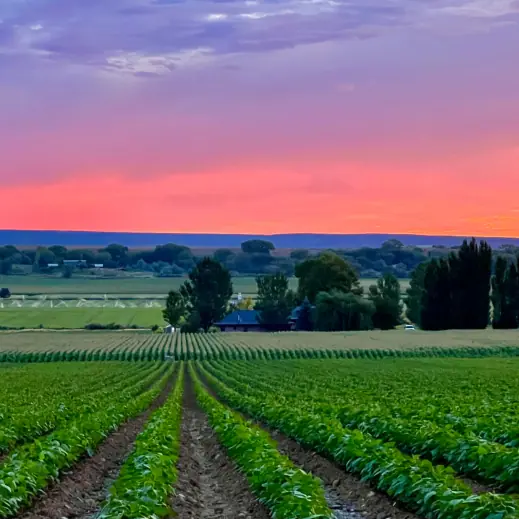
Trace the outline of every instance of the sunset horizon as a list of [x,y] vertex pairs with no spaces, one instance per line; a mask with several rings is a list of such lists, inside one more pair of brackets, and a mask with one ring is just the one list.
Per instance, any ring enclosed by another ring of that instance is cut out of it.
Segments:
[[409,0],[354,2],[319,0],[238,1],[118,0],[110,5],[69,0],[66,5],[6,0],[0,7],[0,69],[4,72],[0,80],[0,191],[2,195],[1,228],[184,233],[379,233],[519,237],[519,79],[514,48],[519,48],[519,5],[512,0],[441,0],[432,4]]

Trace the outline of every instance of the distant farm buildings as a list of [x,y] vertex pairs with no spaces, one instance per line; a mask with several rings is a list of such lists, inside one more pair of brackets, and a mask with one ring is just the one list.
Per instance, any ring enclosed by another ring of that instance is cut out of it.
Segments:
[[255,331],[265,331],[259,321],[259,313],[254,310],[236,310],[226,316],[220,321],[214,324],[223,332],[240,331],[242,332]]

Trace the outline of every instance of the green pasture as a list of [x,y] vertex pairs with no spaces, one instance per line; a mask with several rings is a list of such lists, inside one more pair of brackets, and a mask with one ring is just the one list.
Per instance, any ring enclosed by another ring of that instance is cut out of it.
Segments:
[[33,329],[42,327],[52,329],[76,329],[83,328],[87,325],[93,323],[105,325],[113,323],[126,327],[136,326],[149,328],[156,324],[160,326],[164,324],[160,308],[36,308],[2,308],[0,312],[0,327]]
[[[122,277],[101,279],[97,278],[91,279],[87,277],[73,277],[69,279],[58,277],[34,275],[26,276],[0,276],[0,287],[8,287],[13,295],[23,295],[28,296],[32,295],[65,296],[91,296],[95,295],[128,296],[142,297],[164,296],[172,289],[178,289],[186,278],[174,278]],[[233,277],[233,287],[235,293],[241,293],[245,296],[255,297],[257,291],[255,277]],[[370,285],[376,283],[376,279],[361,279],[361,284],[366,291]],[[293,277],[290,281],[290,287],[295,290],[297,286],[297,278]],[[403,292],[409,285],[409,280],[400,280]]]

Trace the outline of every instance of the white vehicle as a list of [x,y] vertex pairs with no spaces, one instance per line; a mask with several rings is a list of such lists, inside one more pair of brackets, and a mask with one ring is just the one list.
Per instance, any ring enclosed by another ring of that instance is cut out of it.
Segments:
[[415,330],[415,329],[414,325],[408,324],[406,325],[405,325],[404,329],[407,331],[411,330]]

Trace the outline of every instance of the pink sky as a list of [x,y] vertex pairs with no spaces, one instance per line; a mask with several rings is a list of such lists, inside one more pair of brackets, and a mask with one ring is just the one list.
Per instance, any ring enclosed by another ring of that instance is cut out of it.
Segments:
[[252,233],[303,232],[357,233],[364,232],[519,236],[519,69],[516,64],[519,45],[519,2],[515,0],[362,1],[308,0],[251,1],[116,0],[112,2],[69,0],[49,2],[4,0],[0,5],[0,193],[2,197],[1,228],[178,232],[229,232]]

